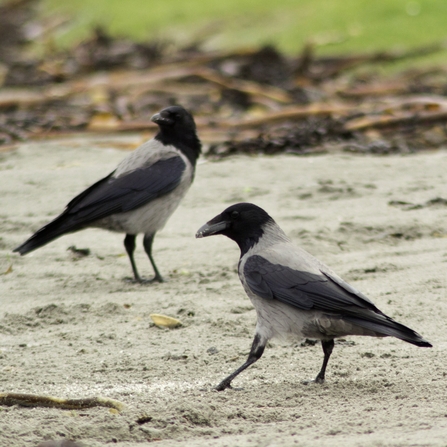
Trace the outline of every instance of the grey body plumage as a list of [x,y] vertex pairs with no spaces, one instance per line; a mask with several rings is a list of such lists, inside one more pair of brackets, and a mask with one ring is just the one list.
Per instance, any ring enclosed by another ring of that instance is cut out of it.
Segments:
[[14,251],[23,255],[38,248],[67,233],[75,232],[88,227],[95,227],[126,234],[124,244],[131,263],[135,281],[147,282],[140,277],[134,260],[135,240],[137,234],[144,233],[143,245],[155,272],[154,280],[163,281],[152,256],[152,245],[156,232],[161,229],[177,207],[193,182],[196,163],[201,151],[201,144],[196,134],[195,124],[192,115],[180,106],[170,106],[151,118],[159,127],[159,131],[155,137],[141,146],[122,161],[112,173],[97,182],[73,199],[58,217],[40,229]]
[[371,300],[344,281],[334,272],[306,251],[294,245],[270,216],[263,210],[255,205],[247,203],[239,203],[228,208],[198,230],[196,237],[203,237],[219,234],[225,235],[235,241],[242,250],[238,268],[239,276],[245,291],[254,305],[257,315],[257,323],[252,347],[247,361],[232,374],[223,380],[215,389],[222,390],[231,386],[231,381],[241,372],[261,357],[267,341],[275,337],[311,338],[321,340],[324,354],[323,365],[315,380],[320,383],[324,382],[326,367],[334,345],[334,339],[351,335],[365,335],[378,337],[393,336],[421,347],[432,347],[429,343],[413,330],[393,320],[378,309]]

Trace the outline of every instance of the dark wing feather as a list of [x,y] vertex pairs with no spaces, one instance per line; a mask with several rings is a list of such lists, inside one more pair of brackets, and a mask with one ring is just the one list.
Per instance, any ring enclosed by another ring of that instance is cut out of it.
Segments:
[[98,189],[104,184],[108,182],[115,172],[116,171],[112,171],[110,174],[96,182],[81,193],[79,194],[75,197],[67,204],[66,209],[68,209],[72,208],[77,204],[81,202],[81,200],[88,196],[94,191]]
[[21,245],[13,250],[23,255],[49,242],[66,233],[81,229],[95,221],[113,214],[126,212],[137,208],[175,189],[179,184],[186,167],[185,163],[182,158],[178,156],[156,162],[148,167],[135,170],[117,178],[112,178],[113,172],[93,185],[71,200],[61,215],[40,229]]
[[[380,312],[372,302],[362,294],[356,293],[354,289],[345,283],[336,282],[329,274],[323,274],[318,275],[304,271],[297,270],[278,264],[273,264],[261,256],[254,255],[247,260],[244,267],[244,275],[248,285],[253,292],[262,297],[270,299],[275,298],[281,301],[304,310],[314,309],[329,312],[346,312],[350,310],[367,309]],[[348,287],[343,287],[344,283]]]
[[266,259],[258,255],[254,255],[247,260],[244,266],[244,275],[248,286],[254,294],[266,299],[275,299],[302,310],[318,310],[330,314],[335,314],[351,323],[383,335],[393,336],[418,346],[431,347],[430,343],[423,339],[418,333],[387,316],[382,312],[365,296],[339,278],[328,272],[322,271],[320,275],[293,269],[289,267],[277,264],[273,264]]
[[186,165],[181,157],[174,157],[167,159],[161,160],[146,168],[140,168],[117,178],[107,177],[79,195],[69,203],[64,213],[69,214],[78,222],[86,224],[113,214],[131,211],[175,189],[179,184]]

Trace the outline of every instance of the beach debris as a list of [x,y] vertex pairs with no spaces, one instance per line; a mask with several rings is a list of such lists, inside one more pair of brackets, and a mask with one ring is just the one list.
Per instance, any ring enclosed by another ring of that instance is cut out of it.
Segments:
[[71,252],[74,256],[80,258],[89,256],[91,254],[91,250],[88,248],[77,248],[76,246],[72,245],[67,248],[67,250]]
[[156,326],[160,328],[165,328],[172,329],[178,327],[182,325],[181,321],[175,318],[171,317],[165,315],[152,313],[150,317]]
[[[61,26],[69,26],[69,18],[39,20],[37,0],[10,0],[0,5],[0,146],[11,146],[14,142],[83,132],[100,133],[143,131],[149,139],[156,130],[150,119],[153,113],[170,104],[180,104],[193,111],[207,157],[222,158],[236,153],[259,154],[293,153],[298,155],[334,151],[378,154],[405,153],[441,147],[447,143],[447,102],[446,98],[447,67],[407,69],[400,73],[377,74],[372,67],[422,57],[447,50],[446,42],[437,42],[415,48],[349,55],[320,55],[317,43],[307,43],[296,55],[286,55],[273,46],[214,51],[203,50],[206,40],[174,44],[160,41],[134,42],[129,39],[110,35],[106,29],[95,27],[88,38],[70,48],[62,49],[46,44]],[[32,44],[46,47],[46,52],[33,52],[28,49]],[[36,35],[29,36],[29,29],[42,30]]]
[[9,274],[13,272],[13,267],[12,263],[10,263],[6,270],[0,273],[0,276]]
[[99,397],[75,398],[67,399],[49,396],[31,394],[17,393],[0,393],[0,405],[9,406],[17,405],[27,407],[45,407],[71,410],[92,408],[95,407],[105,407],[114,409],[120,411],[124,410],[124,404],[118,401],[109,398]]

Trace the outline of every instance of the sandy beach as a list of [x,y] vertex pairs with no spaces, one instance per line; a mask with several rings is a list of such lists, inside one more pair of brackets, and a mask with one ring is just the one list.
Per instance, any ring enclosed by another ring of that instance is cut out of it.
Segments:
[[[66,398],[105,397],[124,403],[123,411],[100,407],[76,410],[0,406],[0,446],[31,447],[44,440],[70,438],[87,447],[107,446],[134,447],[157,441],[157,445],[164,446],[447,446],[446,328],[447,314],[447,150],[408,155],[373,156],[341,153],[301,157],[290,155],[251,157],[237,156],[220,161],[200,160],[192,189],[165,227],[155,238],[154,257],[166,283],[137,286],[122,279],[132,274],[121,235],[93,228],[63,237],[24,257],[12,253],[12,249],[60,212],[72,197],[111,171],[129,151],[143,141],[138,135],[69,138],[20,144],[18,148],[0,153],[0,393],[28,393]],[[235,243],[223,237],[195,239],[195,230],[229,205],[241,201],[253,202],[267,210],[293,241],[315,255],[372,300],[385,313],[419,332],[434,345],[426,350],[392,338],[353,337],[337,341],[323,385],[301,383],[317,374],[323,360],[321,345],[298,340],[291,342],[276,340],[269,344],[262,358],[233,382],[243,390],[212,391],[213,386],[244,362],[250,348],[256,319],[255,311],[242,288],[236,272],[239,251]],[[180,319],[182,327],[162,330],[151,322],[152,312]],[[142,276],[153,275],[139,237],[136,258]],[[80,256],[67,249],[71,246],[90,249],[89,256]]]

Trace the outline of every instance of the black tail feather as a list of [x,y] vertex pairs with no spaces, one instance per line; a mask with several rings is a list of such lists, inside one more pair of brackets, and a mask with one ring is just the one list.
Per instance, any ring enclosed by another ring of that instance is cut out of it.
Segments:
[[82,204],[84,199],[88,199],[88,197],[108,182],[114,173],[113,170],[109,175],[95,183],[71,200],[67,205],[65,209],[60,215],[37,231],[27,240],[22,244],[14,249],[13,252],[19,252],[22,256],[52,241],[65,234],[80,230],[93,221],[102,217],[101,215],[95,215],[94,219],[83,216],[76,215],[79,210],[83,211]]
[[385,315],[376,314],[374,320],[355,317],[344,317],[345,320],[356,325],[375,332],[384,336],[392,336],[402,340],[420,347],[432,347],[432,345],[419,334],[413,330],[406,326],[393,320]]
[[80,230],[82,226],[71,224],[68,217],[65,213],[63,213],[55,219],[35,232],[32,236],[19,246],[14,249],[13,252],[18,252],[20,255],[24,255],[34,250],[43,246],[65,234]]

